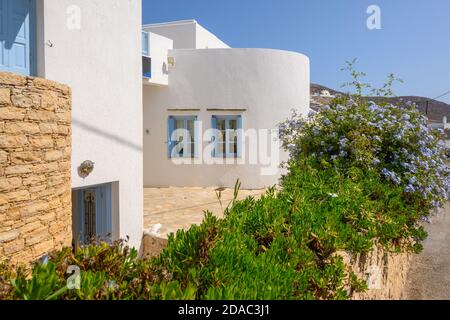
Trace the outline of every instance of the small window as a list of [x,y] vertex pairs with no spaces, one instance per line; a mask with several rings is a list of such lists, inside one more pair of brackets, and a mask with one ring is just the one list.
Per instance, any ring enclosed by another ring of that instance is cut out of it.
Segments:
[[143,31],[142,34],[142,55],[144,56],[148,56],[150,55],[149,44],[149,33]]
[[196,157],[197,148],[196,145],[196,125],[195,125],[197,118],[196,116],[170,116],[168,120],[168,132],[169,136],[168,141],[168,154],[169,158],[192,158]]
[[142,56],[142,60],[143,76],[145,78],[151,78],[151,59],[150,57]]
[[241,156],[242,142],[242,116],[238,115],[234,116],[212,116],[212,128],[215,129],[212,139],[213,147],[213,157],[230,158],[236,158]]

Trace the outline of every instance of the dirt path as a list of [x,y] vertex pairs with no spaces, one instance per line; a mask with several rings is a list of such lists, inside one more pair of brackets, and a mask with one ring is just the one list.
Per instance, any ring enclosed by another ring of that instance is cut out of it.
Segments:
[[411,268],[408,275],[408,281],[405,292],[405,299],[420,300],[450,299],[450,206],[448,203],[445,210],[436,217],[432,218],[433,223],[426,226],[429,236],[424,243],[424,249],[422,253],[413,257]]

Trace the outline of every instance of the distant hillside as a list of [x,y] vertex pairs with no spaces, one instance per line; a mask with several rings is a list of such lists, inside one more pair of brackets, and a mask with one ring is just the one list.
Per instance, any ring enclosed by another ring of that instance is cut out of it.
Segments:
[[[388,100],[391,104],[402,105],[409,101],[415,103],[418,107],[420,112],[425,113],[426,105],[426,101],[429,100],[428,117],[431,122],[442,122],[442,118],[446,115],[450,122],[450,105],[446,103],[419,96],[401,96],[399,97],[388,98],[372,97],[367,97],[367,99],[377,102],[381,99]],[[328,104],[333,98],[335,96],[344,94],[343,92],[337,91],[318,84],[311,84],[311,106],[313,109]]]

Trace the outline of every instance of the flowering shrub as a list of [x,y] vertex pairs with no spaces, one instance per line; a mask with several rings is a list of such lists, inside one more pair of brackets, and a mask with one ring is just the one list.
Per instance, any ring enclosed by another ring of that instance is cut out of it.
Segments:
[[411,104],[401,107],[388,104],[376,104],[360,98],[339,97],[328,106],[323,107],[319,112],[312,112],[306,117],[294,112],[292,117],[280,125],[280,135],[283,145],[290,153],[292,166],[299,158],[312,158],[319,167],[335,167],[343,172],[352,167],[356,167],[377,172],[388,182],[403,188],[405,198],[411,201],[417,201],[426,208],[442,206],[450,190],[449,177],[449,170],[446,164],[445,145],[442,139],[442,131],[427,128],[425,117]]

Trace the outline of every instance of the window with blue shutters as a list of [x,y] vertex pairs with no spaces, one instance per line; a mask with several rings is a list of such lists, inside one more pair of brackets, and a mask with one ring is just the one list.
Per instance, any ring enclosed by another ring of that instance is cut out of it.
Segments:
[[199,150],[198,151],[197,141],[196,137],[198,133],[196,127],[197,116],[169,116],[168,123],[168,158],[192,158],[197,157]]
[[212,150],[212,156],[222,158],[236,158],[241,157],[242,151],[243,136],[242,125],[242,115],[235,115],[227,116],[223,115],[217,116],[212,116],[212,129],[214,129],[212,140],[213,147]]

